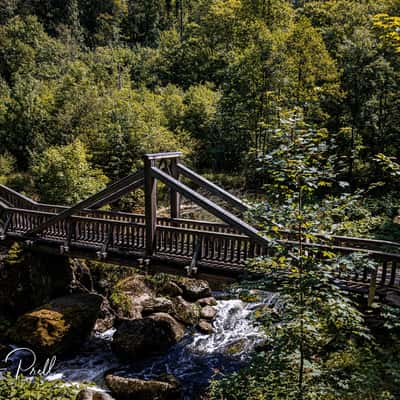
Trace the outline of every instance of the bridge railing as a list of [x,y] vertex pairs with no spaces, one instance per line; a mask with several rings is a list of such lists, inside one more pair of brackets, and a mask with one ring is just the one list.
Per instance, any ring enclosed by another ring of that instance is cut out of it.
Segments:
[[[155,253],[173,257],[183,257],[189,260],[193,255],[195,251],[199,251],[199,259],[204,262],[215,265],[222,265],[226,267],[243,268],[248,260],[267,254],[268,249],[255,242],[247,236],[226,232],[219,232],[214,229],[226,229],[223,225],[216,223],[200,224],[196,221],[187,220],[178,227],[179,221],[173,219],[161,218],[156,230]],[[82,216],[72,216],[64,220],[59,221],[43,230],[40,235],[41,240],[87,248],[94,250],[100,250],[106,246],[113,250],[127,250],[144,251],[146,246],[145,223],[129,220],[105,219]],[[313,248],[321,252],[328,251],[343,254],[347,254],[360,251],[370,255],[378,262],[378,270],[371,270],[366,266],[358,271],[348,271],[345,266],[339,266],[337,273],[338,278],[361,283],[368,283],[373,282],[378,285],[390,288],[400,288],[400,253],[380,251],[381,246],[390,244],[394,247],[399,245],[393,242],[341,237],[341,243],[334,240],[323,243],[304,243],[305,248]],[[2,215],[2,222],[7,221],[7,234],[13,237],[28,239],[24,234],[54,215],[49,212],[25,209],[7,208]],[[292,235],[291,240],[287,239],[282,242],[292,246],[298,245],[297,237]],[[372,247],[366,248],[348,246],[350,243]]]
[[[155,240],[155,252],[162,254],[191,258],[195,251],[199,250],[199,258],[209,263],[242,266],[249,259],[264,255],[266,251],[266,247],[256,243],[249,237],[238,233],[236,229],[224,223],[165,217],[160,216],[156,218]],[[146,248],[145,215],[102,210],[83,209],[46,227],[38,236],[43,239],[63,243],[72,243],[97,248],[109,247],[142,250]],[[345,254],[360,251],[371,255],[379,264],[378,270],[374,272],[366,267],[362,271],[350,272],[343,268],[338,270],[338,275],[359,282],[368,282],[375,281],[379,285],[391,287],[400,287],[400,244],[389,241],[341,236],[327,236],[316,234],[311,238],[304,237],[304,246],[319,250]],[[0,197],[7,205],[2,207],[1,217],[7,232],[21,237],[34,228],[68,208],[63,206],[42,204],[18,193],[7,187],[0,185]],[[297,246],[300,236],[293,232],[285,231],[281,232],[282,242],[290,246]]]
[[[109,242],[109,246],[126,247],[139,249],[145,247],[144,239],[145,225],[141,223],[94,218],[81,216],[72,216],[67,219],[58,221],[45,229],[40,235],[40,239],[56,241],[62,243],[66,241],[90,246],[101,247],[105,242]],[[7,229],[7,234],[12,235],[23,236],[24,234],[53,216],[54,214],[42,211],[12,208],[9,208],[5,214],[10,216],[10,220]]]
[[163,226],[158,226],[156,232],[156,251],[159,253],[172,254],[182,256],[192,257],[198,245],[199,259],[216,263],[238,265],[244,265],[248,259],[258,257],[266,254],[267,248],[256,243],[252,239],[242,235],[198,230],[179,227]]
[[10,206],[23,209],[36,209],[36,202],[29,198],[3,185],[0,185],[0,198],[2,199]]
[[[380,251],[390,253],[400,253],[400,243],[392,241],[383,240],[367,238],[360,238],[336,235],[327,235],[316,233],[306,236],[305,234],[303,241],[311,243],[341,247],[355,248],[363,250]],[[286,230],[280,231],[280,235],[283,240],[294,241],[299,241],[299,235],[298,233]]]

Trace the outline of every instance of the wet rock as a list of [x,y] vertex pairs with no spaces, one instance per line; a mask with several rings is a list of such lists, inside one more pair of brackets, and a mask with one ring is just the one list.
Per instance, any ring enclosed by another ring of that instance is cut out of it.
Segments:
[[200,312],[200,317],[204,319],[211,320],[216,316],[217,312],[215,308],[211,306],[206,306],[202,308]]
[[173,305],[172,301],[164,297],[157,297],[153,298],[149,298],[144,301],[141,303],[142,309],[142,315],[144,316],[155,313],[163,312],[168,313],[173,311]]
[[142,318],[142,304],[157,296],[155,293],[147,284],[144,276],[136,274],[120,281],[116,284],[110,297],[111,306],[113,307],[120,318],[138,319]]
[[80,288],[83,287],[90,291],[94,291],[94,283],[90,268],[86,264],[83,260],[77,259],[73,259],[70,261],[73,277],[72,287]]
[[179,321],[187,325],[196,325],[199,319],[200,315],[200,310],[198,305],[190,303],[185,300],[180,296],[179,296],[173,300],[174,305],[174,309],[172,315]]
[[171,297],[175,297],[179,296],[183,294],[183,289],[180,288],[175,282],[171,281],[166,281],[158,288],[158,292],[163,295]]
[[193,302],[202,298],[209,297],[211,296],[211,290],[209,285],[207,281],[194,279],[190,278],[182,278],[176,282],[179,287],[183,290],[183,297],[187,300]]
[[198,300],[197,303],[198,304],[202,307],[207,306],[216,306],[217,304],[217,300],[213,297],[207,297]]
[[246,346],[246,340],[244,339],[240,339],[233,343],[230,343],[228,347],[226,348],[226,352],[231,355],[236,355],[241,353],[245,350]]
[[146,293],[150,295],[154,295],[153,291],[146,283],[145,275],[136,274],[121,280],[117,283],[116,287],[133,296],[138,296]]
[[115,315],[112,310],[108,300],[104,299],[101,306],[95,325],[94,330],[98,332],[104,332],[113,327],[113,326],[115,322]]
[[177,400],[181,398],[181,391],[180,384],[175,380],[170,379],[169,381],[155,380],[144,380],[136,378],[126,378],[113,375],[107,375],[105,379],[107,385],[118,400]]
[[213,327],[211,323],[203,319],[201,319],[198,324],[198,326],[199,330],[203,333],[210,334],[214,332],[214,331]]
[[183,337],[185,330],[184,326],[173,318],[172,316],[166,313],[156,313],[148,317],[156,321],[164,322],[168,324],[170,328],[174,335],[175,341],[177,342]]
[[57,298],[31,312],[22,315],[17,321],[11,332],[11,337],[13,342],[25,345],[34,350],[39,354],[48,355],[77,351],[82,343],[90,334],[93,328],[103,300],[102,297],[94,294],[75,294],[73,295]]
[[111,345],[113,350],[120,359],[133,361],[142,359],[152,355],[161,354],[181,339],[184,334],[184,328],[174,318],[167,314],[161,313],[157,313],[150,317],[134,320],[126,320],[121,323],[114,335]]
[[90,389],[84,389],[79,392],[76,398],[76,400],[113,400],[115,399],[108,394],[104,392],[95,391]]

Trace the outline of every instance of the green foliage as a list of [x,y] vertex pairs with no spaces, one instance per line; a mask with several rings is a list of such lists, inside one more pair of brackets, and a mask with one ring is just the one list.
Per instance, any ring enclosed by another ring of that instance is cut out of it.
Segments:
[[3,154],[0,154],[0,184],[7,184],[7,180],[8,180],[12,172],[14,171],[15,161],[14,157],[7,153]]
[[0,398],[10,400],[42,400],[46,399],[63,400],[74,400],[80,389],[79,387],[67,386],[62,382],[57,380],[53,381],[46,381],[39,377],[35,377],[34,379],[28,379],[21,375],[16,378],[11,376],[12,375],[8,374],[0,380]]
[[106,176],[103,175],[101,170],[92,168],[88,161],[85,146],[78,140],[71,144],[63,147],[51,147],[38,157],[33,168],[36,186],[41,194],[42,201],[52,204],[73,204],[98,191],[104,187],[108,180]]
[[[385,358],[385,350],[378,345],[361,312],[354,301],[337,285],[337,273],[341,272],[341,277],[359,275],[366,269],[374,270],[378,265],[364,253],[339,257],[327,249],[322,251],[305,246],[305,241],[314,242],[316,229],[322,223],[315,213],[334,215],[335,200],[323,201],[324,212],[317,210],[321,203],[314,208],[312,201],[321,188],[332,187],[338,182],[335,172],[335,158],[323,155],[331,153],[327,134],[308,128],[301,119],[292,117],[276,138],[278,150],[274,150],[261,160],[269,175],[269,192],[274,191],[278,206],[272,211],[267,204],[263,211],[254,217],[265,224],[269,241],[269,255],[255,260],[250,264],[256,272],[264,274],[260,281],[243,283],[249,288],[279,292],[279,306],[272,309],[268,307],[260,308],[255,315],[258,322],[264,327],[267,338],[262,350],[255,353],[248,367],[230,376],[214,381],[210,389],[211,399],[318,399],[394,399],[400,394],[396,385],[400,366]],[[396,329],[396,314],[387,309],[382,315],[386,320],[386,330]],[[287,233],[283,228],[289,228],[298,245],[294,248],[284,245]],[[388,373],[387,365],[394,369]],[[329,247],[329,235],[325,240]]]
[[129,316],[129,313],[131,309],[131,299],[129,295],[128,295],[123,291],[116,288],[112,292],[109,297],[110,303],[110,304],[115,310],[119,310],[123,315],[125,315]]
[[[298,398],[300,390],[304,399],[389,399],[399,397],[398,348],[391,351],[377,347],[353,303],[332,283],[332,273],[341,267],[349,271],[372,264],[358,255],[335,259],[327,252],[322,261],[313,252],[291,253],[277,242],[282,229],[293,229],[299,238],[313,240],[316,231],[329,235],[336,234],[400,240],[400,226],[394,222],[400,208],[398,189],[400,146],[400,122],[399,1],[313,0],[187,0],[98,0],[38,1],[0,0],[0,182],[47,202],[72,204],[103,188],[108,180],[119,179],[141,166],[143,153],[182,150],[190,162],[209,172],[208,176],[225,187],[262,189],[267,201],[258,205],[249,218],[263,224],[275,254],[254,264],[254,268],[270,274],[270,278],[255,285],[266,289],[272,282],[282,289],[285,312],[278,316],[268,312],[257,315],[272,340],[272,350],[257,354],[248,369],[212,385],[213,397],[231,399]],[[104,281],[115,282],[119,276],[114,269],[95,266],[94,270]],[[136,193],[122,199],[120,207],[131,211],[141,197]],[[397,330],[396,312],[386,309],[387,329]],[[111,295],[114,305],[124,307],[127,301],[117,290]],[[18,261],[19,253],[16,248],[9,262]]]

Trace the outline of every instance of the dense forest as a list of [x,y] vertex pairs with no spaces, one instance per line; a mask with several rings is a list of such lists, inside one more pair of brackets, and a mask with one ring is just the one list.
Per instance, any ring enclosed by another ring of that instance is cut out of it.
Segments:
[[[144,153],[181,150],[188,164],[247,199],[253,207],[246,219],[261,222],[276,249],[275,256],[252,262],[254,270],[269,273],[264,280],[240,283],[241,291],[278,289],[286,303],[284,313],[258,310],[257,320],[265,329],[271,344],[253,355],[248,366],[231,375],[216,376],[204,398],[236,400],[277,399],[387,400],[400,398],[400,372],[399,309],[376,302],[371,309],[359,297],[349,295],[331,283],[331,273],[340,264],[356,270],[368,264],[373,269],[374,261],[357,253],[344,258],[327,252],[324,260],[311,250],[296,255],[279,245],[280,228],[293,229],[310,236],[318,232],[400,242],[399,212],[400,208],[400,0],[65,0],[0,0],[0,183],[46,203],[72,205],[140,167]],[[137,193],[120,201],[117,208],[129,212],[141,195]]]
[[[347,181],[353,191],[385,179],[376,157],[381,154],[399,159],[398,109],[399,62],[396,20],[384,15],[399,15],[399,4],[395,1],[189,1],[5,1],[1,3],[0,111],[1,179],[12,186],[38,193],[44,201],[71,203],[136,168],[145,152],[181,149],[198,168],[244,175],[247,187],[260,188],[268,179],[262,169],[264,156],[278,147],[277,138],[285,127],[282,122],[296,115],[308,129],[324,130],[335,144],[328,153],[336,157],[335,170],[342,180]],[[59,176],[66,166],[70,176]],[[51,191],[53,185],[60,186],[56,194]]]

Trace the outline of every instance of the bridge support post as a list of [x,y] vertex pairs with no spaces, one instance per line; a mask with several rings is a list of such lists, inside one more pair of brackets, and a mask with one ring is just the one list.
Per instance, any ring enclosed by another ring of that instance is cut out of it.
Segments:
[[368,307],[371,307],[374,301],[376,292],[377,274],[377,268],[372,271],[371,276],[368,294]]
[[156,179],[152,175],[151,168],[155,166],[155,160],[150,158],[146,155],[144,158],[144,174],[145,208],[146,237],[146,256],[151,256],[153,253],[155,248],[156,230],[156,215],[157,211],[156,192]]
[[[179,192],[178,192],[172,188],[170,190],[170,217],[173,218],[180,218],[180,196]],[[172,158],[170,162],[171,162],[171,176],[177,180],[179,180],[178,158]]]

